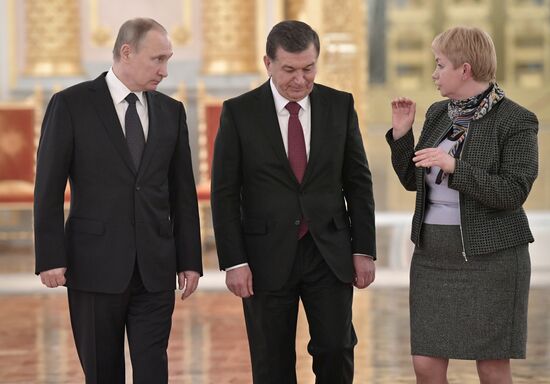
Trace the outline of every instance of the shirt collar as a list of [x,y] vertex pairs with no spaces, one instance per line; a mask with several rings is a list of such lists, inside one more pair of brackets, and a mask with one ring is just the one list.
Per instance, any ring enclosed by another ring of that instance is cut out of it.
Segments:
[[[277,113],[278,115],[282,112],[288,112],[285,107],[290,101],[283,97],[278,91],[274,83],[272,78],[270,78],[270,85],[274,100]],[[310,100],[308,95],[302,99],[297,102],[304,111],[308,110],[310,106]]]
[[[106,76],[106,81],[113,100],[116,105],[124,101],[127,95],[132,92],[127,88],[124,84],[114,73],[111,66]],[[138,98],[139,102],[143,105],[145,105],[145,96],[143,90],[138,92],[134,92]]]

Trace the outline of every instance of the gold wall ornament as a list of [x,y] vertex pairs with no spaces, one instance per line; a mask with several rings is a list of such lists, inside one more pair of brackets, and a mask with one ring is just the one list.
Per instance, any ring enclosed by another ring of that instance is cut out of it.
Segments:
[[433,70],[433,56],[431,52],[431,43],[434,36],[434,32],[431,23],[435,18],[435,5],[433,0],[429,0],[404,3],[400,1],[394,0],[388,3],[387,15],[388,19],[387,46],[387,55],[388,59],[387,70],[387,77],[389,85],[404,89],[417,89],[425,86],[431,82],[431,74]]
[[192,11],[191,4],[191,0],[182,0],[182,12],[183,10],[182,19],[182,25],[174,27],[170,36],[175,44],[179,45],[183,45],[187,44],[191,37],[191,26],[192,22],[191,19]]
[[445,30],[455,26],[468,26],[477,27],[482,29],[491,35],[494,33],[492,19],[498,13],[497,10],[492,7],[492,0],[444,0],[443,3],[444,18],[446,22],[443,29]]
[[80,50],[80,20],[78,0],[52,0],[48,1],[34,0],[26,0],[25,5],[26,43],[26,65],[25,74],[32,76],[73,76],[82,74]]
[[256,1],[250,0],[245,1],[239,0],[210,0],[202,3],[203,17],[203,40],[204,38],[202,69],[205,74],[225,74],[256,73],[258,70],[257,66],[256,47]]
[[93,29],[91,33],[92,41],[95,45],[100,46],[108,46],[110,41],[111,41],[111,35],[110,31],[106,27],[98,26],[97,27]]
[[102,26],[99,22],[99,6],[97,0],[89,0],[90,27],[91,41],[96,45],[101,47],[109,45],[112,39],[112,32],[106,27]]
[[367,20],[364,2],[360,0],[343,0],[336,2],[329,0],[322,0],[319,34],[321,42],[319,72],[319,81],[332,87],[352,93],[355,100],[355,107],[357,111],[361,127],[365,128],[365,97],[368,79],[367,64]]
[[285,19],[290,20],[302,20],[305,15],[304,14],[306,10],[306,0],[284,0],[284,15]]
[[523,88],[544,89],[550,78],[550,25],[548,21],[550,16],[550,0],[534,1],[506,0],[506,26],[504,36],[505,48],[504,61],[505,77],[507,84],[519,86]]
[[8,70],[8,78],[9,88],[12,89],[16,87],[17,83],[19,61],[17,54],[17,46],[18,48],[17,38],[18,34],[16,22],[16,9],[15,0],[8,0],[6,4],[7,24],[5,28],[7,35],[8,46],[7,47],[8,56],[6,59]]
[[[185,104],[186,104],[188,99],[187,90],[186,84],[182,81],[177,86],[177,88],[175,92],[171,94],[171,97]],[[187,110],[187,105],[186,108]]]
[[191,32],[190,32],[189,28],[182,26],[178,26],[174,27],[170,36],[173,42],[177,45],[185,45],[189,40],[191,36]]
[[210,180],[210,164],[208,164],[208,142],[207,138],[206,115],[205,109],[206,103],[206,86],[202,80],[197,83],[198,123],[198,140],[199,178],[198,182],[199,184],[207,182]]
[[106,27],[102,26],[99,22],[99,9],[98,0],[89,0],[90,29],[90,34],[92,43],[100,47],[109,45],[112,39],[112,34],[110,30]]

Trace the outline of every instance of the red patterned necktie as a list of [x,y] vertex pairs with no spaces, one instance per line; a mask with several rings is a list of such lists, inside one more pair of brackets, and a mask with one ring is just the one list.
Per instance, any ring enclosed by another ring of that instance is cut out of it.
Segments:
[[[288,125],[288,157],[290,165],[299,183],[302,182],[307,162],[307,158],[306,149],[303,131],[298,115],[301,106],[295,102],[289,102],[285,107],[290,113]],[[302,217],[300,221],[298,232],[298,239],[300,239],[307,233],[308,229],[306,220]]]

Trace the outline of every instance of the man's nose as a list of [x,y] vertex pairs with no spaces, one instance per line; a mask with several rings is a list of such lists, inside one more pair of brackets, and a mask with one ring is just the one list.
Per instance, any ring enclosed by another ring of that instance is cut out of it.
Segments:
[[305,77],[303,73],[298,73],[294,78],[294,82],[300,85],[304,84],[306,81]]
[[164,78],[168,76],[167,65],[167,63],[165,63],[161,65],[158,72],[160,76],[161,75]]

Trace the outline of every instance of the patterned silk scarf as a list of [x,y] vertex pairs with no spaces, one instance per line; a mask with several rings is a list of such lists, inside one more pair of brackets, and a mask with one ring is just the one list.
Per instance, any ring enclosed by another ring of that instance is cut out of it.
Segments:
[[[466,138],[471,121],[480,119],[488,113],[498,102],[504,98],[504,91],[495,83],[490,85],[488,89],[482,93],[465,100],[455,100],[451,99],[448,105],[448,115],[452,122],[452,126],[447,134],[444,138],[455,142],[448,153],[455,158],[459,158]],[[447,177],[447,173],[440,170],[436,178],[436,184],[440,184]],[[426,170],[429,174],[430,169]]]

